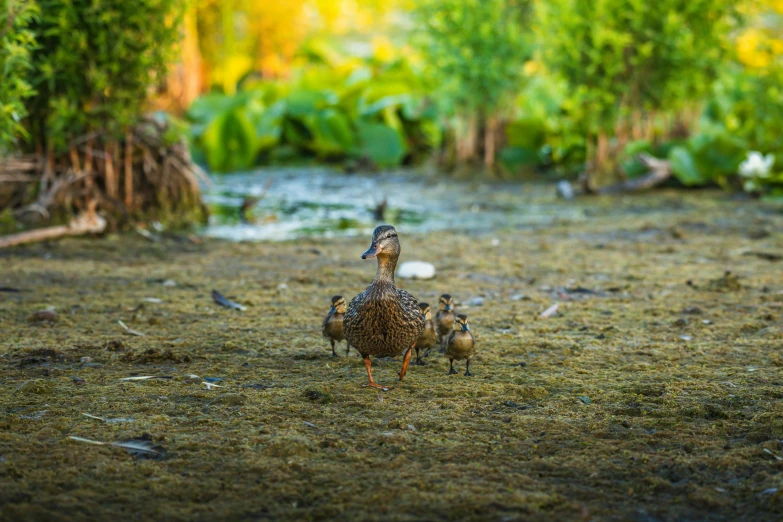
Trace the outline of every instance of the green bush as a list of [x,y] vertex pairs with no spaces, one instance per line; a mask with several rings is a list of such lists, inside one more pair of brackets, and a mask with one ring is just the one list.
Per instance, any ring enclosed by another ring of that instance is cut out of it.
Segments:
[[[529,23],[532,2],[528,0],[424,0],[417,3],[414,13],[418,34],[417,42],[427,64],[427,73],[432,79],[442,114],[452,118],[449,127],[454,136],[455,160],[460,163],[473,160],[483,146],[485,164],[490,167],[494,164],[499,120],[510,120],[516,116],[507,110],[523,86],[523,66],[532,56],[533,43]],[[527,163],[531,154],[513,146],[500,154],[501,163],[507,166]]]
[[38,18],[38,7],[34,2],[25,0],[7,0],[0,12],[0,153],[7,152],[13,149],[19,137],[27,137],[22,121],[27,115],[25,100],[35,93],[28,79],[28,75],[32,67],[31,54],[35,46],[35,36],[28,26]]
[[595,146],[595,136],[614,134],[616,129],[630,128],[632,119],[643,112],[653,117],[658,112],[676,113],[701,99],[707,94],[720,69],[730,57],[731,40],[726,37],[736,22],[737,3],[731,0],[662,0],[651,2],[632,0],[598,0],[591,2],[576,0],[554,0],[537,3],[538,31],[545,64],[567,80],[572,92],[569,117],[576,120],[588,138],[587,146]]
[[96,130],[108,133],[110,137],[121,137],[127,125],[134,124],[144,109],[151,90],[161,82],[166,72],[166,65],[180,37],[178,26],[183,7],[182,0],[129,0],[114,2],[95,0],[39,0],[40,14],[29,26],[39,43],[32,54],[32,66],[29,71],[29,82],[37,92],[28,104],[29,114],[26,127],[36,140],[61,151],[75,138]]

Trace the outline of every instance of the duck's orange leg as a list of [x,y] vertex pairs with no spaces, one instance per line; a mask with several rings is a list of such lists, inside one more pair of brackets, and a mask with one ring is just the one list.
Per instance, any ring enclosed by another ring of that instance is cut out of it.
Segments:
[[387,391],[390,389],[375,382],[372,375],[371,368],[371,361],[368,355],[362,355],[368,376],[369,383],[365,386],[379,389],[382,391]]
[[403,364],[400,372],[399,373],[399,377],[400,381],[402,381],[407,372],[407,371],[412,354],[413,350],[417,344],[415,343],[405,352],[404,357]]

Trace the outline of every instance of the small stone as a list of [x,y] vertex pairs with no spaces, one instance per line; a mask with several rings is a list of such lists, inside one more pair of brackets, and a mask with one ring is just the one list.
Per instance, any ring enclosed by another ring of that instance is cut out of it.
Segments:
[[58,317],[57,313],[52,309],[47,309],[43,310],[37,311],[30,315],[28,320],[34,322],[53,322],[57,321]]
[[561,181],[557,183],[556,190],[558,196],[566,200],[570,200],[574,198],[574,192],[573,188],[569,182],[565,180],[561,180]]
[[481,297],[476,297],[471,299],[468,303],[469,306],[478,307],[483,306],[485,302],[485,299]]
[[510,299],[513,301],[531,300],[531,298],[527,296],[523,293],[512,295]]
[[91,357],[82,357],[81,356],[80,361],[82,364],[86,363],[90,363],[91,361]]
[[173,287],[177,286],[177,282],[171,279],[167,279],[162,283],[164,287]]
[[702,309],[697,306],[689,306],[682,309],[681,313],[684,314],[698,315],[703,313]]
[[430,263],[421,261],[408,261],[401,264],[397,272],[397,276],[403,279],[416,279],[425,280],[434,278],[436,271],[434,265]]
[[497,238],[492,238],[491,243],[492,246],[494,247],[498,247],[500,244],[500,240]]
[[688,341],[692,340],[692,337],[687,335],[684,335],[680,336],[680,339],[684,341]]
[[287,284],[285,283],[280,283],[277,288],[279,289],[277,290],[286,290],[289,288]]

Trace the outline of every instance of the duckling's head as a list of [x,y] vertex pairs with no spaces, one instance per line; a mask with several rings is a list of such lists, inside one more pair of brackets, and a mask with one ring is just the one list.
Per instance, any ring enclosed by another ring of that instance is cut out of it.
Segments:
[[336,295],[331,298],[331,304],[330,313],[337,313],[344,314],[346,311],[346,302],[344,298],[340,295]]
[[427,321],[431,320],[431,309],[429,304],[424,302],[422,302],[418,304],[418,305],[421,311],[422,315],[424,315]]
[[448,294],[442,294],[439,299],[439,309],[443,311],[449,311],[453,310],[453,297]]
[[468,323],[468,319],[466,315],[460,314],[455,318],[454,329],[459,330],[465,332],[469,331]]
[[377,257],[398,257],[400,253],[400,246],[395,228],[389,225],[381,225],[376,228],[373,233],[372,243],[370,248],[362,254],[362,259]]

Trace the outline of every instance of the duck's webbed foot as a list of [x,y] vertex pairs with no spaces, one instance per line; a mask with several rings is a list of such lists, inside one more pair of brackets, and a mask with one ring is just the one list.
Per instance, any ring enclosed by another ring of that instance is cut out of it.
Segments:
[[415,342],[404,354],[403,364],[401,369],[399,373],[399,380],[402,381],[407,372],[407,370],[409,365],[413,350],[415,347]]
[[474,375],[470,372],[470,360],[469,358],[466,362],[466,370],[464,376],[469,377]]
[[338,355],[335,350],[335,344],[336,344],[334,340],[330,340],[331,344],[332,352],[332,357],[338,357]]
[[447,375],[453,375],[458,373],[453,367],[453,359],[450,359],[450,369]]
[[420,353],[419,348],[416,348],[416,359],[414,363],[414,365],[422,366],[428,364],[422,359],[422,355],[420,355]]
[[374,388],[378,389],[382,391],[389,391],[391,388],[383,386],[374,381],[371,370],[371,363],[370,359],[368,355],[362,354],[363,359],[366,369],[368,376],[368,383],[366,387]]

